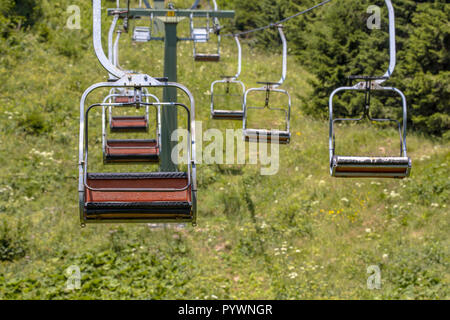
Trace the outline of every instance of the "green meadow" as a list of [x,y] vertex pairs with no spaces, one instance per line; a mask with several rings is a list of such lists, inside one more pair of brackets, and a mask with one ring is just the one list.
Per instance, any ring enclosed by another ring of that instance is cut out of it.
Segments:
[[[7,40],[0,38],[0,250],[0,299],[449,299],[449,242],[450,144],[447,140],[412,131],[408,135],[408,151],[413,163],[411,177],[402,180],[364,179],[336,179],[329,176],[328,120],[305,114],[314,76],[303,67],[300,59],[289,55],[287,80],[283,86],[292,95],[291,144],[279,146],[279,173],[269,176],[260,175],[261,164],[232,165],[202,164],[198,165],[198,226],[96,225],[80,228],[77,190],[78,170],[79,101],[83,91],[92,84],[106,80],[107,76],[95,57],[91,36],[91,2],[73,1],[82,8],[82,30],[65,29],[69,1],[60,1],[55,5],[42,1],[45,22],[38,31],[29,29],[13,30]],[[210,120],[210,84],[224,74],[236,73],[236,50],[233,38],[223,38],[222,62],[218,64],[193,62],[191,42],[179,43],[178,81],[188,87],[195,96],[197,121],[202,121],[203,129],[240,129],[242,122]],[[339,126],[337,130],[337,152],[353,155],[397,154],[399,150],[398,132],[393,128],[366,123]],[[242,80],[248,88],[263,80],[278,81],[281,71],[281,51],[266,52],[244,39]],[[134,44],[126,33],[121,41],[121,66],[127,69],[138,70],[154,76],[162,76],[164,43],[155,41],[148,44]],[[155,171],[155,166],[105,168],[101,162],[99,114],[93,113],[91,140],[92,144],[91,165],[100,171],[120,170]],[[67,290],[67,268],[77,265],[81,271],[81,289]],[[381,289],[370,290],[367,285],[368,267],[376,265],[381,269]],[[187,20],[180,24],[180,34],[187,33],[188,24]],[[110,20],[104,16],[103,32],[105,39]],[[270,120],[271,114],[254,121]],[[103,96],[97,95],[91,100],[96,103]]]

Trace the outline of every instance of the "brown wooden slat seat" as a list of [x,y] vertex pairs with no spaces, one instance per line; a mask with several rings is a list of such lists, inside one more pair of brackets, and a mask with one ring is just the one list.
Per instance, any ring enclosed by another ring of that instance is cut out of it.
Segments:
[[[122,220],[137,220],[141,221],[168,220],[181,220],[188,221],[192,219],[192,210],[191,187],[189,186],[186,190],[178,191],[164,191],[152,192],[134,191],[130,192],[122,191],[95,191],[85,188],[86,195],[84,212],[86,220],[103,220],[107,221]],[[154,189],[184,189],[188,184],[188,178],[187,173],[182,172],[166,173],[158,173],[91,173],[87,175],[87,185],[92,188],[97,189],[145,189],[149,188]]]
[[219,62],[220,60],[220,55],[216,54],[196,54],[195,57],[195,61],[204,62]]
[[338,156],[334,156],[332,160],[332,175],[336,177],[344,177],[361,178],[365,177],[370,178],[404,178],[409,176],[411,167],[411,159],[407,157],[360,157]]
[[112,132],[147,132],[148,126],[147,120],[145,116],[114,116],[111,120],[110,128]]
[[115,103],[123,103],[127,104],[130,103],[135,103],[135,101],[134,97],[128,96],[122,96],[120,97],[115,97],[114,99]]
[[105,151],[105,163],[118,163],[141,162],[150,162],[152,163],[159,162],[160,157],[160,150],[158,144],[156,140],[108,140]]
[[214,110],[211,115],[212,115],[212,119],[217,119],[236,120],[242,120],[244,116],[244,112],[241,110]]
[[[263,139],[266,139],[268,143],[277,142],[280,144],[288,144],[290,141],[291,136],[290,132],[286,131],[275,131],[252,129],[246,129],[243,134],[246,141],[254,142],[263,141]],[[278,135],[278,141],[276,141],[274,135]]]

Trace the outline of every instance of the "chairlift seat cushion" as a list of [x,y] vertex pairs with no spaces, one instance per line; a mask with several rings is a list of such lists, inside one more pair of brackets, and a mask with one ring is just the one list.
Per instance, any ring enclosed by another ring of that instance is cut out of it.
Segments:
[[114,221],[121,220],[130,221],[137,220],[144,221],[165,220],[188,221],[192,220],[192,211],[191,188],[188,184],[189,182],[187,173],[183,172],[162,173],[159,172],[155,173],[91,173],[87,175],[87,185],[92,188],[97,189],[145,189],[149,188],[154,189],[187,189],[180,191],[158,191],[154,192],[142,191],[95,191],[85,188],[86,199],[85,200],[85,217],[87,220],[106,221]]
[[253,142],[263,142],[265,138],[268,143],[277,142],[280,144],[288,144],[290,141],[291,135],[289,131],[266,130],[262,129],[246,129],[243,134],[246,141]]
[[411,159],[407,157],[361,157],[339,156],[334,156],[331,163],[332,175],[336,177],[355,177],[363,178],[361,177],[380,178],[404,178],[409,176],[411,167]]
[[241,110],[214,110],[211,115],[213,119],[218,119],[237,120],[242,120],[244,116],[244,112]]
[[218,54],[203,54],[197,53],[194,58],[195,58],[195,61],[208,62],[219,62],[220,60],[220,55]]
[[110,127],[111,131],[116,132],[118,131],[123,132],[123,131],[130,132],[130,131],[137,132],[146,132],[148,128],[147,120],[145,116],[117,116],[112,118]]
[[153,162],[151,163],[159,162],[159,148],[158,144],[156,140],[108,140],[105,152],[105,163],[116,163],[139,162]]

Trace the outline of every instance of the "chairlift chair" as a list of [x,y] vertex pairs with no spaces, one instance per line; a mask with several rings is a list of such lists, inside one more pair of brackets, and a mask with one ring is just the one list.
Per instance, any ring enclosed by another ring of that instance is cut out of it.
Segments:
[[[149,42],[152,38],[152,37],[153,15],[153,13],[150,17],[150,26],[135,26],[133,30],[132,39],[133,42]],[[151,9],[150,3],[146,0],[143,1],[141,0],[139,2],[139,8],[144,8],[144,4],[146,9]],[[127,31],[128,27],[128,20],[127,18],[124,24],[126,24],[126,26],[124,26]],[[117,7],[119,10],[120,6],[120,1],[118,0],[117,3]],[[128,1],[128,6],[129,8],[130,1]]]
[[[406,141],[407,125],[407,102],[405,96],[399,89],[392,87],[384,87],[380,85],[390,77],[395,69],[396,60],[395,19],[394,9],[390,0],[385,0],[389,14],[390,57],[390,62],[389,67],[385,75],[381,77],[373,76],[350,76],[349,80],[364,80],[353,86],[336,88],[332,93],[329,100],[330,128],[329,138],[330,160],[330,173],[333,177],[356,178],[370,177],[373,178],[404,178],[410,175],[412,164],[411,160],[407,155]],[[335,135],[334,126],[336,122],[349,121],[360,121],[366,118],[373,122],[392,122],[397,124],[400,137],[400,156],[396,157],[347,156],[335,155]],[[402,106],[403,118],[402,123],[394,119],[376,119],[371,117],[370,112],[370,98],[372,91],[389,91],[398,94],[402,100]],[[336,94],[345,91],[355,91],[365,93],[365,107],[363,116],[359,118],[333,118],[333,99]]]
[[135,26],[133,32],[132,41],[136,42],[143,43],[151,41],[152,37],[153,22],[154,24],[153,14],[151,14],[150,17],[150,26]]
[[[180,84],[160,81],[156,78],[143,74],[129,73],[117,67],[106,57],[101,44],[101,0],[93,0],[93,38],[95,52],[100,63],[117,80],[94,84],[83,93],[80,103],[79,169],[79,181],[78,185],[80,217],[81,225],[84,226],[89,223],[182,223],[187,222],[196,223],[196,207],[197,192],[195,150],[195,105],[193,96],[187,88]],[[99,103],[86,107],[86,101],[92,92],[104,88],[123,89],[143,91],[147,88],[172,88],[183,91],[189,99],[189,105],[177,103],[139,102],[144,107],[160,106],[162,107],[175,106],[187,112],[187,127],[188,131],[187,148],[187,162],[186,169],[182,172],[108,173],[98,173],[90,172],[88,163],[89,159],[89,112],[96,108],[120,107],[115,103]]]
[[[283,59],[282,76],[279,82],[258,82],[258,84],[262,84],[265,86],[258,88],[252,88],[245,91],[244,100],[243,134],[245,140],[250,142],[265,141],[269,143],[289,144],[291,137],[290,128],[291,98],[289,94],[286,90],[277,88],[282,85],[286,78],[287,68],[287,42],[284,34],[282,25],[276,25],[278,30],[283,44]],[[285,119],[284,117],[285,125],[284,130],[279,130],[259,128],[248,128],[248,116],[249,110],[265,110],[284,112]],[[255,92],[265,92],[266,97],[264,106],[248,106],[248,96]],[[274,93],[282,96],[286,96],[288,100],[287,107],[271,107],[270,102],[270,96],[274,94]]]
[[[220,62],[220,48],[221,40],[220,31],[220,27],[217,19],[214,19],[213,27],[210,26],[210,21],[209,12],[206,15],[206,26],[201,26],[199,27],[195,26],[193,14],[190,15],[190,21],[191,37],[193,41],[193,55],[195,61],[204,62]],[[217,49],[216,53],[202,53],[198,52],[197,44],[201,43],[205,43],[209,42],[210,38],[210,33],[216,33],[217,37]]]
[[[105,164],[112,163],[134,163],[136,162],[159,163],[161,147],[161,110],[158,98],[144,90],[142,97],[138,98],[130,97],[122,92],[117,94],[113,93],[106,97],[103,103],[107,102],[112,103],[113,100],[116,105],[115,108],[126,107],[130,108],[140,106],[140,102],[144,97],[146,103],[150,103],[149,98],[154,99],[156,104],[151,106],[145,106],[146,110],[146,114],[142,125],[146,124],[148,130],[149,116],[149,107],[155,107],[156,115],[156,139],[146,140],[139,139],[117,140],[112,140],[107,138],[106,122],[106,107],[103,107],[103,134],[102,138],[103,152],[103,159]],[[111,123],[113,123],[112,108],[110,105],[109,110],[109,125],[112,129]],[[128,117],[133,121],[137,122],[139,117]],[[126,123],[126,119],[120,122]]]
[[[238,35],[234,36],[234,37],[238,47],[238,72],[233,76],[222,76],[223,79],[215,81],[211,84],[211,115],[212,119],[218,119],[225,120],[223,119],[234,120],[242,120],[244,115],[243,104],[243,97],[245,93],[246,89],[244,83],[238,79],[241,73],[242,49],[240,43]],[[241,102],[239,106],[241,109],[232,109],[228,110],[222,109],[217,109],[217,104],[214,99],[218,97],[240,97]],[[222,85],[226,85],[225,94],[218,94],[216,88]],[[236,87],[239,94],[232,94],[232,87]]]
[[[80,217],[82,226],[89,223],[180,223],[190,222],[196,224],[196,190],[195,141],[195,109],[193,95],[183,86],[176,83],[162,83],[149,76],[140,74],[127,75],[113,83],[107,82],[95,84],[85,91],[80,102],[80,135],[79,180]],[[188,138],[186,142],[188,150],[186,171],[180,172],[112,173],[94,173],[88,171],[89,153],[89,121],[90,113],[94,108],[127,107],[123,104],[111,103],[97,103],[86,107],[85,103],[89,94],[96,89],[105,87],[122,88],[160,88],[168,87],[180,89],[189,97],[190,106],[181,103],[159,102],[140,102],[144,106],[159,106],[163,107],[175,106],[187,113],[187,120]]]
[[[111,132],[148,132],[149,126],[149,111],[147,106],[145,109],[145,115],[139,116],[114,116],[112,111],[113,107],[109,107],[109,127]],[[123,104],[130,105],[134,105],[139,109],[141,105],[139,103],[140,99],[142,99],[142,93],[140,97],[136,97],[135,92],[126,90],[128,91],[122,91],[122,93],[109,95],[108,98],[112,98],[119,106]]]

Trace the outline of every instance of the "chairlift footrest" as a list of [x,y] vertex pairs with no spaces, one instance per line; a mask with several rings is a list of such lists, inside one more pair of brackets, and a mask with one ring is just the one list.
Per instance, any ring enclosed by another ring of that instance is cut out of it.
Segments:
[[221,120],[243,120],[244,114],[244,112],[240,110],[214,110],[211,114],[212,119]]
[[331,165],[332,176],[338,177],[357,178],[361,178],[365,177],[370,178],[404,178],[410,176],[411,164],[411,159],[407,157],[361,157],[339,156],[334,156]]
[[108,140],[106,147],[104,161],[106,163],[133,163],[137,162],[154,163],[158,163],[160,160],[160,149],[156,140]]
[[220,60],[220,55],[216,54],[196,54],[194,58],[195,58],[195,61],[204,62],[219,62]]
[[247,129],[243,131],[245,141],[252,142],[262,142],[267,141],[267,143],[289,144],[290,142],[291,136],[290,132],[286,131],[275,131],[252,129]]

